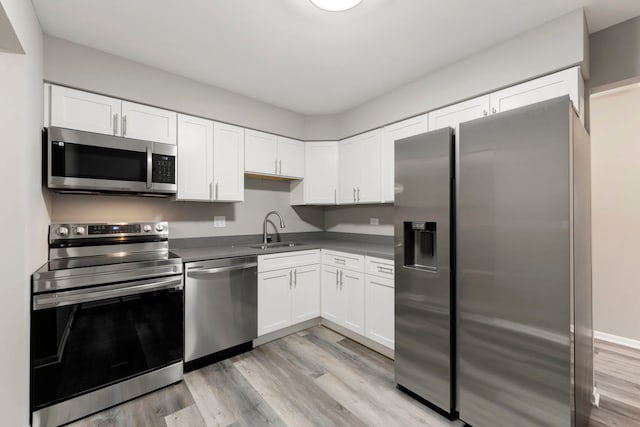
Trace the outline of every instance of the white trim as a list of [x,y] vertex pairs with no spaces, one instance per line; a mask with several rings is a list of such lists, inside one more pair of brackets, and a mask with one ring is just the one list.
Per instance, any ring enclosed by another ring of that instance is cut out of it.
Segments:
[[594,331],[594,338],[616,344],[640,350],[640,341],[611,334],[606,333],[598,331]]

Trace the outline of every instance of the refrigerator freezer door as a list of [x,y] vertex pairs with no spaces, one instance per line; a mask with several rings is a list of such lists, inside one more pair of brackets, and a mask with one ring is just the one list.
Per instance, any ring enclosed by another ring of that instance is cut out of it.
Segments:
[[457,277],[459,297],[458,303],[459,405],[460,419],[476,427],[493,426],[568,426],[572,424],[571,403],[571,351],[570,332],[571,316],[570,149],[570,107],[568,98],[561,98],[461,124],[459,149],[460,161],[458,181]]
[[453,412],[452,361],[451,250],[450,239],[451,225],[452,156],[453,152],[452,129],[447,128],[396,141],[395,148],[395,263],[396,267],[395,300],[395,370],[397,383],[448,413]]

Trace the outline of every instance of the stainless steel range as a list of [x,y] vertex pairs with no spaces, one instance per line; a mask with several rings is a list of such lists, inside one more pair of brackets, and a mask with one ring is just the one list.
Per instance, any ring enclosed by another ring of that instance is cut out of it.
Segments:
[[184,346],[184,306],[182,260],[169,252],[167,222],[140,223],[88,224],[54,224],[49,229],[49,262],[32,275],[31,348],[31,405],[33,426],[57,426],[106,408],[182,379]]

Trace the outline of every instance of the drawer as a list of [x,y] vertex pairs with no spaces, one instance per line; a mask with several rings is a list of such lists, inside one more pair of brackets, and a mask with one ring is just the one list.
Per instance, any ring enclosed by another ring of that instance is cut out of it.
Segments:
[[389,278],[374,276],[367,274],[365,279],[367,287],[368,288],[372,286],[383,286],[389,288],[394,288],[394,279],[390,278]]
[[291,268],[304,265],[319,264],[320,262],[320,249],[312,250],[289,252],[277,253],[258,256],[258,272],[277,270],[280,269]]
[[328,265],[340,268],[363,272],[364,270],[364,256],[335,251],[323,250],[322,253],[322,261],[323,265]]
[[365,259],[365,270],[366,274],[371,275],[375,275],[380,277],[384,277],[392,279],[394,278],[394,272],[395,264],[394,260],[391,260],[380,258],[366,256]]

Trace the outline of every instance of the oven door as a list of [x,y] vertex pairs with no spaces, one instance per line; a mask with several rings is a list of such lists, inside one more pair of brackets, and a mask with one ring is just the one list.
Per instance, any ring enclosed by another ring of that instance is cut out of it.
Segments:
[[33,412],[37,410],[181,361],[183,357],[183,283],[182,276],[167,277],[53,293],[34,295],[31,318],[31,397]]

